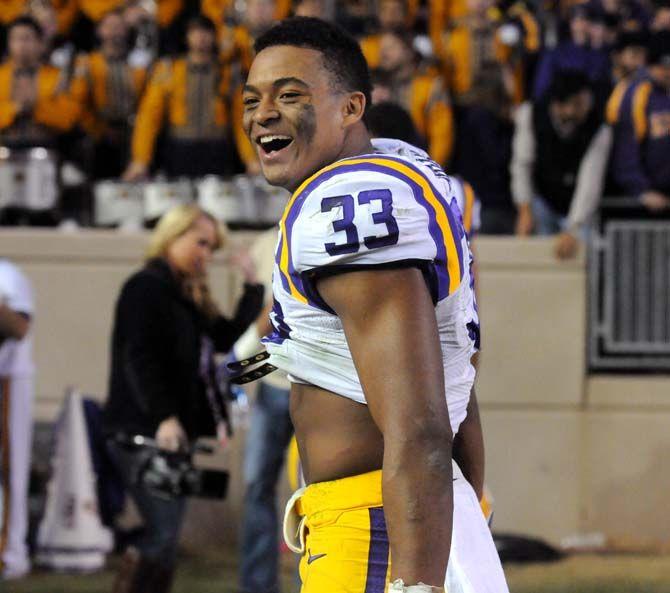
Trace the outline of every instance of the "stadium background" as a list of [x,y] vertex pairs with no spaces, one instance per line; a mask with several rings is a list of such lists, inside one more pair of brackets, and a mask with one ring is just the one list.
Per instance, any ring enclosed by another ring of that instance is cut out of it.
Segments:
[[[606,550],[624,553],[629,557],[575,559],[550,567],[524,570],[508,567],[513,593],[528,591],[576,591],[576,574],[583,577],[585,591],[670,591],[670,570],[667,553],[670,542],[670,514],[667,510],[670,402],[669,374],[595,373],[589,371],[589,273],[584,246],[576,259],[556,260],[553,237],[495,237],[484,235],[477,238],[481,314],[484,331],[478,390],[487,447],[487,483],[495,498],[495,530],[539,537],[558,547],[573,535],[603,534]],[[70,233],[49,229],[1,229],[0,254],[19,264],[33,282],[37,300],[35,339],[37,374],[35,421],[45,435],[58,413],[70,385],[100,401],[104,400],[108,370],[108,346],[113,304],[123,279],[140,264],[145,238],[141,232],[125,233],[79,228]],[[228,452],[213,462],[232,470],[231,492],[225,503],[193,502],[184,533],[184,545],[190,556],[175,590],[211,591],[211,582],[226,588],[234,579],[236,541],[242,494],[241,468],[243,438],[239,433]],[[535,12],[523,10],[508,20],[522,24],[525,47],[506,64],[516,67],[538,62],[527,32],[533,27],[531,12],[548,31],[555,14],[570,15],[574,2],[532,4]],[[110,578],[107,572],[99,579],[36,574],[23,583],[10,584],[11,593],[41,591],[104,591]],[[212,276],[217,297],[229,312],[242,282],[218,257]],[[1,21],[6,26],[22,3],[0,1]],[[409,3],[410,8],[425,3],[438,10],[450,4],[458,23],[464,2],[437,2]],[[251,231],[235,231],[231,241],[234,246],[249,246],[256,235]],[[441,133],[438,119],[426,111],[424,134]],[[80,212],[67,211],[81,226],[90,223],[90,203]],[[460,102],[457,76],[447,86],[456,107]],[[483,208],[499,205],[482,190]],[[76,3],[54,1],[63,15]],[[443,110],[450,101],[441,94],[433,103]],[[667,2],[654,3],[659,13],[669,14]],[[593,22],[603,24],[602,14],[588,13]],[[450,141],[458,143],[459,135],[449,128]],[[292,560],[288,556],[285,562],[287,583]],[[49,459],[37,457],[34,461],[46,467]],[[515,212],[507,191],[507,211]],[[289,494],[287,484],[282,485],[282,500]],[[442,16],[428,25],[445,25]],[[209,2],[210,10],[222,8],[215,2]],[[59,223],[63,215],[60,211],[52,222]],[[45,456],[44,446],[34,449]],[[505,142],[512,142],[509,128]],[[524,3],[500,3],[507,7]]]

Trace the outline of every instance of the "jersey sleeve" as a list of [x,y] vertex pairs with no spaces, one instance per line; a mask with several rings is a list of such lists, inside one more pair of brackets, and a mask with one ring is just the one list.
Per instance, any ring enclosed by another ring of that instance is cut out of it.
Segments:
[[410,265],[425,266],[435,271],[442,288],[438,291],[443,297],[457,287],[463,272],[462,229],[457,208],[453,210],[450,204],[453,197],[438,191],[427,178],[404,164],[395,168],[372,165],[358,168],[343,166],[344,170],[324,179],[317,185],[294,197],[280,226],[281,239],[277,260],[284,285],[295,297],[301,293],[300,285],[306,274],[347,268],[405,266]]

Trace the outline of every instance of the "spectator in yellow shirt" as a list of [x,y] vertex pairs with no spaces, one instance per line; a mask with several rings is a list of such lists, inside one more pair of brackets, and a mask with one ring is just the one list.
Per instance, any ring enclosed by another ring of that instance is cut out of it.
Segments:
[[447,91],[440,76],[430,72],[417,72],[417,59],[413,49],[411,36],[398,32],[387,32],[382,35],[380,46],[380,57],[383,70],[376,77],[377,83],[373,91],[373,102],[392,101],[397,103],[408,111],[416,128],[432,159],[444,167],[450,161],[453,145],[453,115]]
[[124,173],[125,180],[136,180],[146,177],[154,157],[157,138],[162,131],[165,137],[164,150],[159,157],[161,169],[169,176],[199,176],[209,174],[227,174],[232,167],[233,155],[229,138],[229,107],[227,99],[230,87],[229,71],[218,59],[216,49],[216,29],[212,21],[202,15],[189,20],[186,34],[188,51],[185,57],[160,63],[156,68],[141,102],[133,133],[131,150],[132,161]]
[[80,107],[65,90],[61,73],[57,68],[42,63],[44,48],[43,33],[41,28],[35,20],[27,16],[23,16],[12,22],[8,29],[8,41],[9,59],[0,66],[0,144],[17,147],[44,146],[54,147],[59,133],[72,129],[80,114]]
[[83,106],[81,125],[94,142],[93,164],[91,173],[94,178],[118,177],[125,169],[129,161],[130,134],[146,78],[146,69],[128,64],[129,30],[120,9],[109,13],[102,18],[97,28],[100,47],[98,51],[78,56],[71,92]]

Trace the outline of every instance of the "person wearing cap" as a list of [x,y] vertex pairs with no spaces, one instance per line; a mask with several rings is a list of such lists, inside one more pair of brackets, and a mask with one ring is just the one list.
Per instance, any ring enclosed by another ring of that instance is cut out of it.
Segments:
[[166,60],[158,64],[141,101],[134,128],[131,146],[132,159],[123,176],[126,181],[136,181],[146,177],[154,157],[157,138],[167,120],[166,145],[161,161],[161,169],[169,176],[197,176],[229,173],[232,152],[229,140],[229,105],[227,99],[230,87],[230,70],[218,60],[215,25],[205,16],[195,16],[188,22],[186,37],[188,50],[186,56],[173,60]]
[[670,152],[670,31],[659,31],[651,37],[649,48],[648,68],[649,78],[636,87],[631,99],[630,114],[630,124],[626,125],[617,139],[613,156],[614,161],[613,166],[616,180],[629,195],[637,197],[645,208],[652,211],[660,211],[670,209],[670,168],[668,164]]

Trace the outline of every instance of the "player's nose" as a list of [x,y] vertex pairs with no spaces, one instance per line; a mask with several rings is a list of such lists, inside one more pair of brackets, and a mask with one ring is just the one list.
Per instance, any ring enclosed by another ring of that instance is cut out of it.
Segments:
[[252,118],[255,123],[263,125],[273,120],[279,119],[280,114],[274,102],[269,98],[263,98],[259,103],[255,110]]

